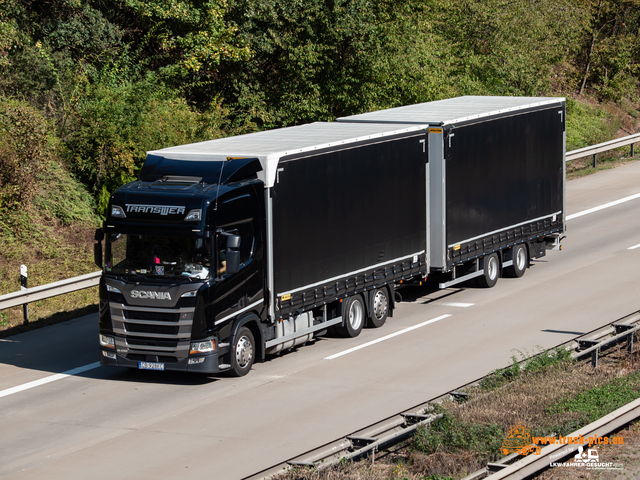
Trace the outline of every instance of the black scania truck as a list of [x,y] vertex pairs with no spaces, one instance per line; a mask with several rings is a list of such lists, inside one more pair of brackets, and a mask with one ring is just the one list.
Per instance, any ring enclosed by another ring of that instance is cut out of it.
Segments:
[[565,102],[563,98],[463,97],[346,117],[330,123],[315,123],[151,151],[137,179],[112,193],[105,223],[96,235],[96,262],[101,266],[99,338],[102,364],[142,369],[247,374],[255,361],[305,343],[331,329],[345,337],[356,337],[365,325],[380,328],[393,313],[396,285],[424,280],[437,272],[443,288],[476,277],[481,286],[492,287],[502,273],[520,277],[532,259],[545,255],[545,248],[557,248],[564,229],[564,202]]

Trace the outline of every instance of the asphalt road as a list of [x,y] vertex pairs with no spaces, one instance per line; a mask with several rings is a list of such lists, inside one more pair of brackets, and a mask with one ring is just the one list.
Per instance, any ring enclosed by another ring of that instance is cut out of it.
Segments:
[[580,216],[572,215],[640,193],[640,162],[567,182],[568,233],[561,252],[553,251],[532,266],[521,279],[502,279],[490,290],[467,287],[436,291],[426,288],[403,292],[406,298],[382,329],[367,329],[356,339],[327,338],[256,366],[247,377],[237,379],[97,367],[97,319],[95,314],[0,341],[0,478],[25,479],[170,479],[179,478],[239,479],[465,384],[509,363],[513,355],[549,348],[640,309],[640,246],[640,218],[640,197]]

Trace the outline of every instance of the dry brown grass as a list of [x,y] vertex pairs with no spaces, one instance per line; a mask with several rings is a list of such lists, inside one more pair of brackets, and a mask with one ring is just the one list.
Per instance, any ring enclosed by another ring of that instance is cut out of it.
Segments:
[[[466,422],[483,424],[494,423],[504,426],[506,435],[509,426],[519,424],[542,428],[549,425],[550,421],[546,409],[571,393],[588,390],[608,382],[613,379],[640,370],[640,361],[637,354],[629,357],[623,351],[618,350],[601,359],[599,366],[596,370],[588,363],[555,365],[541,372],[525,375],[519,380],[493,392],[483,393],[479,387],[471,390],[472,400],[461,404],[451,401],[445,402],[443,406],[455,416]],[[570,412],[564,412],[564,418],[555,418],[556,423],[577,416]],[[540,432],[541,436],[554,432]]]

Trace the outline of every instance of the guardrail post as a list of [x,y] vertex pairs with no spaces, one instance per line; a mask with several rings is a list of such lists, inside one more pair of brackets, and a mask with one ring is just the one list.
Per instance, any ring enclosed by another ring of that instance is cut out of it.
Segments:
[[633,333],[630,333],[627,339],[627,350],[628,354],[632,354],[633,353],[634,339],[635,335],[635,331],[631,332]]
[[598,358],[599,348],[597,348],[592,352],[591,357],[591,362],[593,367],[596,368],[597,368],[598,362]]
[[[27,279],[27,265],[20,265],[20,272],[21,290],[25,290],[28,288]],[[25,324],[29,323],[28,305],[26,302],[23,306],[23,316]]]
[[634,145],[633,142],[630,146],[630,157],[634,157]]
[[596,168],[597,164],[597,154],[593,154],[593,168]]

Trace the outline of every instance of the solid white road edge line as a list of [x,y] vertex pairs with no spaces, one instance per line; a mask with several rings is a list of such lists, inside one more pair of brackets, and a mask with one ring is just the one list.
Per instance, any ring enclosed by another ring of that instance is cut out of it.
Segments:
[[430,320],[413,326],[383,337],[349,349],[324,358],[325,360],[329,360],[334,359],[339,357],[353,352],[370,346],[389,339],[408,332],[427,325],[449,317],[452,315],[450,314],[446,314]]
[[631,247],[627,248],[630,250],[633,250],[639,248],[640,248],[640,244],[636,244],[638,245],[635,245]]
[[88,371],[96,368],[100,366],[100,362],[97,362],[90,364],[73,369],[59,374],[55,374],[44,378],[21,385],[0,391],[0,398],[39,386]]
[[566,216],[566,221],[585,215],[623,203],[639,198],[640,198],[640,193],[627,197],[605,204],[580,212]]

